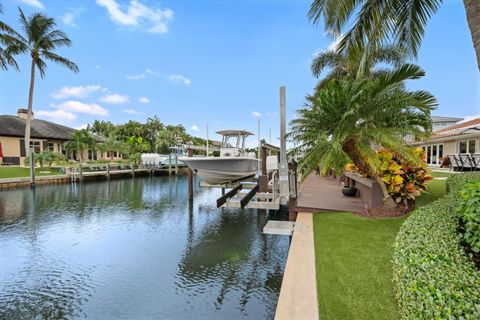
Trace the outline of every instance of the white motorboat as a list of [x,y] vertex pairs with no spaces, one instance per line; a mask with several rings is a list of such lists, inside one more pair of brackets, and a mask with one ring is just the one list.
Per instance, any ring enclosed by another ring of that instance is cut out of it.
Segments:
[[245,139],[253,133],[243,130],[226,130],[216,132],[223,136],[219,157],[186,157],[179,159],[191,168],[204,182],[213,185],[219,185],[231,182],[253,176],[257,173],[260,168],[260,160],[256,158],[255,152],[247,153],[245,150]]

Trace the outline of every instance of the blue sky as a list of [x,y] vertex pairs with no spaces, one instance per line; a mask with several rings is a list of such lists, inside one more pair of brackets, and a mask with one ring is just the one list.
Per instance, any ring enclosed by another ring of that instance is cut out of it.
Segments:
[[[66,32],[73,41],[73,47],[63,48],[58,52],[79,64],[80,73],[76,74],[53,64],[49,65],[46,79],[37,78],[34,100],[34,109],[37,117],[62,123],[74,127],[79,127],[98,118],[120,124],[130,119],[144,121],[150,116],[157,115],[164,123],[184,125],[191,134],[205,137],[207,121],[211,132],[227,128],[245,128],[257,133],[257,118],[262,122],[262,138],[268,138],[271,127],[273,139],[278,136],[278,86],[287,85],[287,115],[290,120],[296,109],[302,106],[305,95],[312,91],[316,81],[311,75],[309,65],[314,53],[326,49],[332,42],[319,27],[312,26],[305,17],[311,1],[295,0],[266,0],[162,1],[144,0],[132,1],[112,0],[66,1],[44,0],[3,0],[3,19],[13,27],[18,27],[17,5],[29,14],[38,10],[57,19],[58,27]],[[427,77],[408,86],[431,91],[441,103],[435,114],[451,116],[469,116],[480,114],[480,78],[461,0],[446,0],[441,10],[429,23],[417,63],[427,71]],[[9,71],[0,73],[0,114],[14,114],[19,107],[26,105],[28,96],[29,66],[28,57],[18,58],[22,72]]]

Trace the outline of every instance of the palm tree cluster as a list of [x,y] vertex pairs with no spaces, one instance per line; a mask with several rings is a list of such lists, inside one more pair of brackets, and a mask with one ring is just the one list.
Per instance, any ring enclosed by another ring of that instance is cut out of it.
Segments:
[[[403,38],[388,42],[386,32],[391,30],[386,27],[390,22],[384,20],[393,8],[376,8],[386,16],[376,16],[360,27],[360,21],[367,11],[378,5],[379,1],[341,1],[315,0],[308,15],[315,24],[322,18],[325,24],[325,29],[332,34],[340,35],[358,8],[358,18],[350,31],[344,34],[336,47],[325,51],[315,56],[311,66],[313,75],[319,79],[313,93],[307,96],[305,106],[298,111],[298,118],[292,121],[289,135],[296,144],[295,153],[303,154],[303,158],[299,161],[299,168],[304,176],[320,166],[324,173],[331,169],[342,171],[345,164],[352,161],[358,169],[379,182],[380,187],[385,187],[378,175],[380,164],[376,151],[380,148],[385,148],[411,161],[416,161],[407,150],[405,137],[415,138],[428,135],[431,130],[430,113],[438,103],[433,95],[424,90],[408,90],[404,81],[420,79],[426,73],[418,66],[407,63],[416,53],[423,30],[416,36],[418,41],[408,42]],[[376,38],[367,31],[369,27],[378,29],[385,36]],[[385,198],[388,198],[387,189],[383,188]],[[403,1],[407,6],[409,1]]]
[[290,137],[298,143],[295,151],[302,151],[304,156],[299,163],[300,170],[307,174],[320,165],[324,172],[332,168],[340,170],[349,158],[364,172],[372,177],[376,177],[378,165],[375,153],[376,147],[381,146],[394,151],[408,158],[403,139],[406,135],[421,136],[431,131],[430,113],[436,105],[436,99],[426,91],[412,91],[405,88],[404,81],[421,78],[425,73],[419,66],[406,64],[389,71],[385,71],[377,77],[364,79],[348,78],[331,79],[311,95],[307,96],[305,108],[298,110],[298,118],[291,121]]

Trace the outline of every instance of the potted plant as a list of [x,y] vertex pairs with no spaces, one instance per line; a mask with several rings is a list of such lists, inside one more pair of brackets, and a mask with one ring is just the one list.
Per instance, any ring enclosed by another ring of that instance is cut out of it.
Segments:
[[354,197],[356,196],[358,191],[356,187],[350,186],[345,186],[342,188],[342,192],[344,196],[350,197]]

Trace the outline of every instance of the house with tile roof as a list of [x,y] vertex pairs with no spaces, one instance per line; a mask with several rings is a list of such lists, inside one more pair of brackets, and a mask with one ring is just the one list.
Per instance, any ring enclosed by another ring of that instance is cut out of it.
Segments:
[[438,129],[433,131],[429,140],[414,142],[413,145],[421,146],[426,151],[427,157],[426,161],[430,165],[441,165],[444,159],[447,155],[458,154],[468,154],[480,153],[480,117],[469,120],[460,121],[452,125]]
[[[23,165],[26,155],[24,138],[27,114],[27,109],[19,109],[16,115],[0,115],[0,142],[2,153],[2,157],[0,163],[12,165]],[[46,150],[63,153],[70,159],[77,160],[77,155],[73,154],[67,154],[63,147],[64,143],[69,140],[76,129],[40,119],[33,118],[31,125],[31,139],[30,146],[34,149],[36,153]],[[104,158],[106,159],[108,155],[102,155],[99,151],[88,150],[84,156],[84,159],[95,160]],[[94,136],[98,143],[104,141],[104,138],[100,136]],[[121,154],[117,154],[114,158],[121,158]]]

